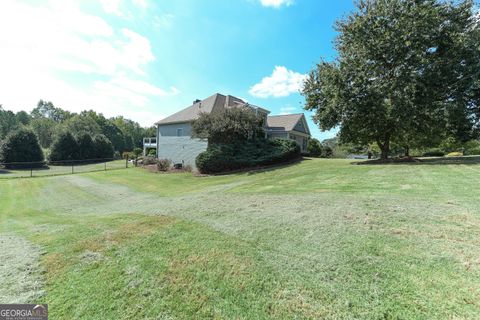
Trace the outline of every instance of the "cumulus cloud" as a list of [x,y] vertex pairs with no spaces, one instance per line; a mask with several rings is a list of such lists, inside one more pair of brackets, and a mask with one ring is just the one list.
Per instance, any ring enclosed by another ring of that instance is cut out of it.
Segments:
[[[150,98],[176,94],[179,92],[176,88],[162,89],[148,82],[147,65],[155,60],[149,39],[134,31],[126,28],[116,29],[100,17],[82,11],[76,2],[67,0],[53,0],[41,5],[37,5],[10,0],[1,0],[0,8],[0,103],[10,109],[16,110],[33,108],[40,98],[51,100],[56,104],[72,111],[79,111],[85,108],[96,108],[107,115],[126,114],[143,107],[147,107]],[[113,1],[109,10],[115,11],[117,3]]]
[[284,5],[287,6],[291,5],[293,2],[293,0],[260,0],[261,5],[267,7],[271,7],[278,8]]
[[302,88],[306,75],[289,70],[283,66],[276,66],[270,76],[264,77],[261,81],[250,88],[249,93],[253,96],[262,98],[275,97],[285,97],[293,93],[299,92]]

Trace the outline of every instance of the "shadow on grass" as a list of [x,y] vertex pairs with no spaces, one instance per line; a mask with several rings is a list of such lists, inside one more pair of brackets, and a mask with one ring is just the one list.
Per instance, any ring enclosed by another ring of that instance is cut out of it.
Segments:
[[297,159],[284,163],[277,164],[265,166],[253,167],[230,171],[213,174],[210,175],[215,176],[222,176],[234,174],[240,174],[253,175],[277,170],[289,167],[297,164],[303,161],[308,161],[312,159],[308,158],[300,157],[302,158]]
[[358,161],[351,162],[351,164],[360,165],[453,165],[476,165],[480,164],[480,156],[465,156],[461,157],[431,157],[409,158],[397,158],[385,160],[381,160],[377,159],[376,160]]

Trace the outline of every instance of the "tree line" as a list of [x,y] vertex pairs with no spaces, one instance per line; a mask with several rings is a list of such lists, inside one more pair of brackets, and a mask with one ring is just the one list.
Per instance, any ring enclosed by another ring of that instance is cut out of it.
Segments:
[[[74,113],[55,106],[52,102],[40,100],[37,105],[30,113],[22,111],[16,113],[4,109],[0,104],[0,144],[3,155],[3,162],[9,160],[22,159],[26,161],[36,161],[46,153],[50,161],[76,160],[113,157],[114,151],[118,156],[125,152],[129,152],[136,148],[143,146],[143,137],[156,135],[155,127],[143,128],[136,122],[120,116],[106,119],[102,114],[91,110]],[[29,146],[31,150],[37,150],[35,143],[39,146],[39,152],[35,151],[36,156],[22,146]],[[31,143],[29,140],[36,139]]]
[[320,61],[309,74],[302,92],[306,100],[305,110],[314,111],[314,120],[323,131],[338,128],[340,142],[363,146],[377,145],[383,160],[392,154],[392,148],[402,148],[406,156],[410,156],[410,150],[439,146],[444,143],[461,145],[479,137],[480,121],[480,16],[473,1],[405,0],[378,1],[374,0],[358,0],[355,11],[335,24],[335,28],[338,33],[335,43],[338,56],[334,61]]

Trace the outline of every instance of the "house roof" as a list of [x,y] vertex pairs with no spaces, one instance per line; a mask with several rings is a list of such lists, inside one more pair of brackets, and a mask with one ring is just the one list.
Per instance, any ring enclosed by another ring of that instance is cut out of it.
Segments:
[[303,112],[298,114],[290,114],[286,115],[268,116],[267,119],[267,125],[269,129],[269,130],[273,130],[292,131],[296,125],[304,115],[303,116]]
[[255,106],[251,105],[247,103],[243,100],[239,98],[229,95],[225,95],[217,93],[203,100],[195,102],[190,106],[176,113],[157,122],[156,123],[157,125],[162,124],[166,124],[188,122],[198,119],[201,113],[210,113],[216,110],[220,110],[224,108],[228,108],[244,106],[249,106],[253,108],[259,109],[263,111],[268,114],[269,112],[268,110]]

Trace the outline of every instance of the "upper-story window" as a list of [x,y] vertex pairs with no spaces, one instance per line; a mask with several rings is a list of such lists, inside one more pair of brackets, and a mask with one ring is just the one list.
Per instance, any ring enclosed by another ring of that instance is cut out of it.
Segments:
[[182,128],[178,128],[177,131],[177,136],[183,136],[183,129]]

